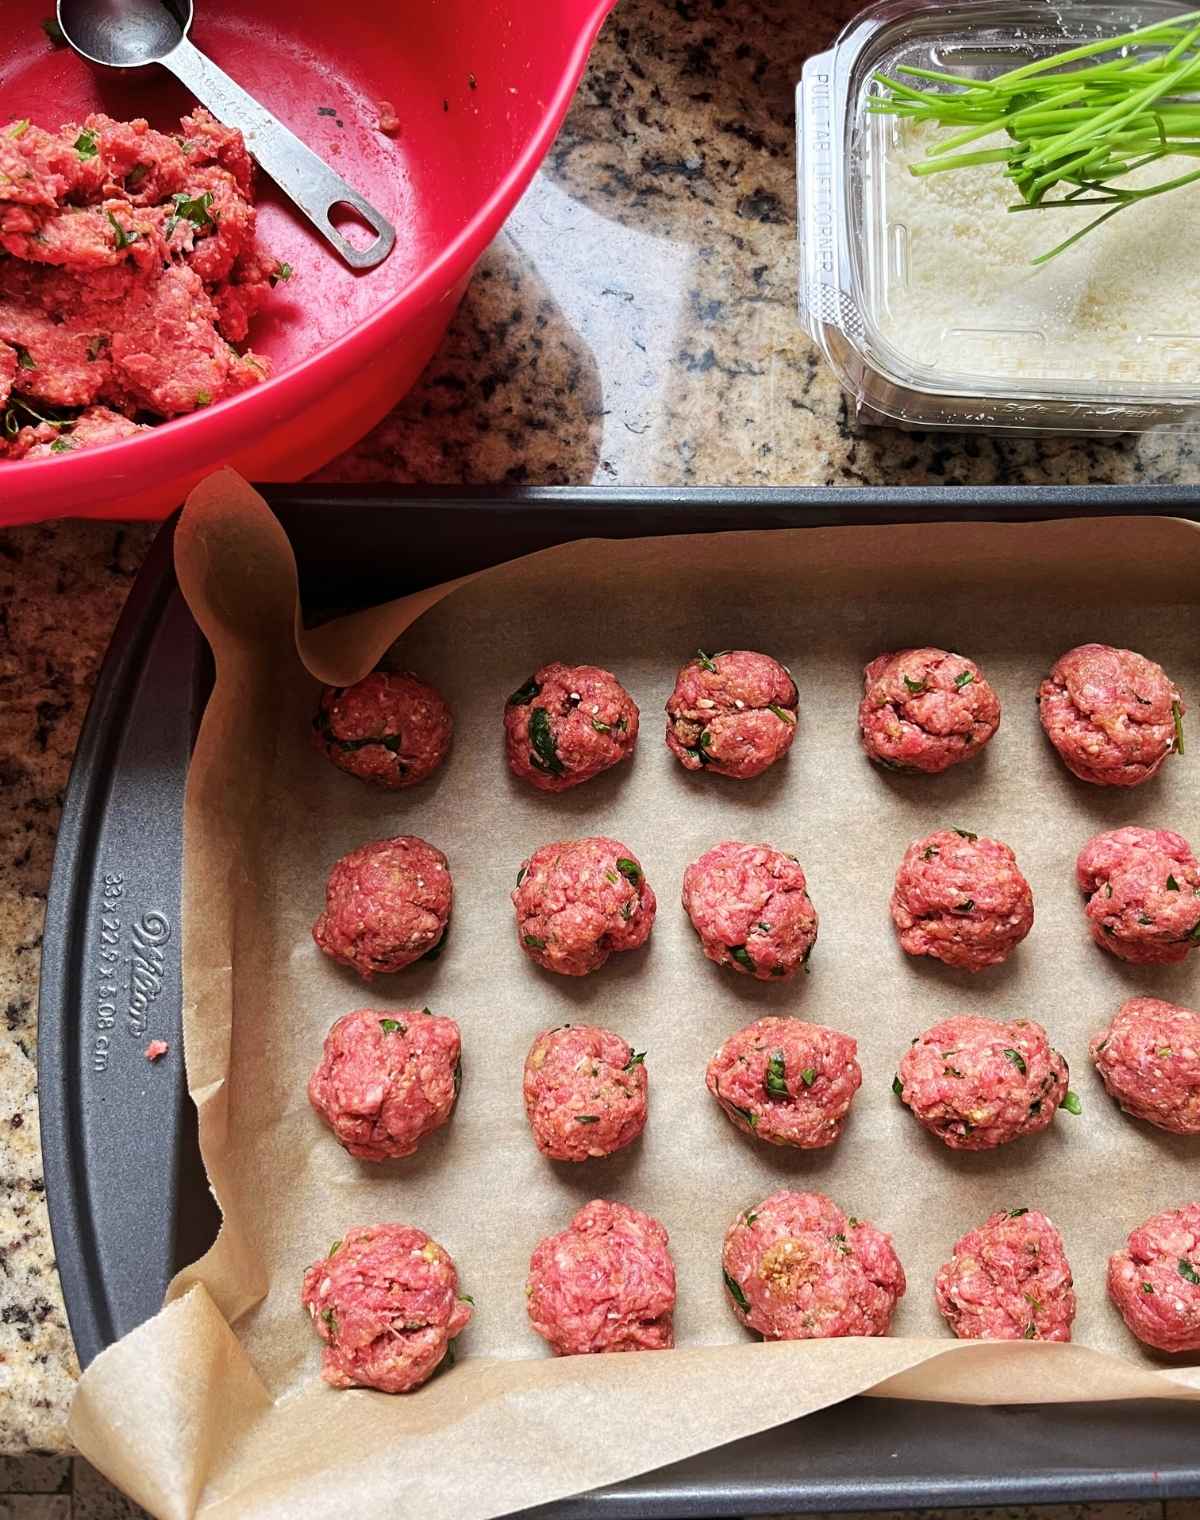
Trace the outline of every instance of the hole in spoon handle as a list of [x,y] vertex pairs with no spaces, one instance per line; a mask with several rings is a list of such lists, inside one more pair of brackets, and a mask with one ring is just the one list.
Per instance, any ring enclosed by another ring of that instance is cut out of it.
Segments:
[[[322,213],[313,214],[313,222],[346,262],[356,268],[374,267],[389,253],[395,241],[395,233],[390,223],[363,198],[347,187],[344,191],[329,202]],[[358,235],[353,241],[342,229],[350,229]]]

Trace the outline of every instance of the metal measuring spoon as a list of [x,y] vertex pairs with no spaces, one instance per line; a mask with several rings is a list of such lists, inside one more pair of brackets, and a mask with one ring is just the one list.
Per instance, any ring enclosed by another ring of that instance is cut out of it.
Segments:
[[[193,16],[193,0],[57,0],[58,22],[69,45],[92,64],[127,70],[157,63],[170,71],[222,124],[240,129],[252,156],[350,266],[372,268],[385,258],[395,243],[395,231],[389,221],[315,153],[187,39]],[[334,228],[328,213],[341,202],[353,207],[378,235],[368,247],[358,250]]]

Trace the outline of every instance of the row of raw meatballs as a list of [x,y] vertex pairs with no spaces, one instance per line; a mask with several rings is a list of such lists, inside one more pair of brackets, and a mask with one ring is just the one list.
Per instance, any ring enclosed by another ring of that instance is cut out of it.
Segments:
[[[953,1150],[984,1151],[1049,1128],[1059,1108],[1078,1115],[1083,1105],[1069,1087],[1069,1067],[1037,1021],[959,1014],[939,1022],[911,1041],[898,1066],[892,1089],[923,1127]],[[349,1154],[374,1163],[409,1155],[450,1117],[461,1088],[461,1033],[455,1019],[423,1011],[360,1009],[340,1017],[329,1031],[308,1088],[311,1104]],[[764,1144],[805,1149],[826,1148],[838,1139],[863,1078],[854,1038],[836,1029],[774,1014],[757,1020],[728,1037],[707,1064],[706,1087],[735,1127]],[[522,1089],[527,1118],[538,1150],[555,1161],[581,1162],[610,1155],[635,1141],[647,1123],[649,1080],[644,1056],[616,1032],[594,1024],[567,1024],[538,1033],[525,1060]],[[1137,996],[1126,1001],[1088,1048],[1107,1091],[1130,1115],[1175,1134],[1200,1135],[1200,1012],[1158,999]]]
[[[962,829],[941,829],[909,845],[898,871],[889,906],[903,950],[976,973],[1004,961],[1029,932],[1034,918],[1033,894],[1008,845]],[[637,949],[648,940],[656,915],[657,901],[638,858],[617,839],[594,836],[544,844],[521,864],[512,893],[519,946],[547,971],[579,977],[601,968],[613,952]],[[445,854],[413,835],[366,843],[336,861],[327,881],[324,909],[313,926],[314,941],[326,954],[368,979],[441,954],[448,930],[454,890]],[[681,898],[708,958],[760,980],[785,978],[806,967],[818,934],[818,917],[798,858],[769,845],[724,841],[686,867]],[[1080,851],[1075,869],[1093,939],[1120,960],[1139,965],[1180,962],[1200,946],[1200,867],[1187,840],[1173,831],[1131,826],[1095,835]]]
[[[721,1265],[728,1302],[740,1323],[771,1341],[884,1335],[908,1284],[889,1234],[846,1213],[825,1194],[783,1190],[738,1214],[726,1232]],[[453,1341],[471,1319],[473,1299],[461,1293],[455,1264],[443,1247],[412,1225],[383,1224],[353,1228],[305,1273],[301,1298],[322,1341],[322,1378],[335,1387],[369,1386],[385,1392],[409,1392],[453,1360]],[[578,1210],[567,1229],[543,1239],[533,1251],[525,1290],[530,1323],[558,1355],[660,1350],[672,1347],[676,1278],[666,1230],[656,1218],[621,1203],[595,1200]],[[1002,1209],[958,1240],[933,1285],[938,1308],[960,1339],[1069,1341],[1077,1305],[1061,1234],[1044,1213],[1025,1207]],[[1200,1351],[1200,1204],[1192,1203],[1148,1218],[1108,1260],[1108,1293],[1134,1337],[1165,1352]]]
[[[1134,786],[1152,777],[1171,753],[1183,753],[1183,698],[1159,664],[1129,649],[1086,643],[1063,654],[1037,691],[1042,726],[1071,773],[1096,785]],[[974,661],[941,648],[923,647],[882,654],[866,666],[858,717],[862,746],[870,759],[892,770],[937,773],[979,754],[999,727],[1001,703]],[[742,779],[758,776],[788,752],[797,732],[799,693],[789,669],[766,653],[730,649],[711,656],[701,651],[681,669],[667,704],[666,745],[686,768]],[[591,779],[632,755],[639,732],[639,708],[615,676],[601,667],[554,662],[542,666],[506,700],[504,717],[507,757],[513,773],[543,791],[559,792]],[[342,770],[389,789],[412,786],[426,779],[445,760],[453,728],[451,710],[440,692],[411,673],[379,670],[352,686],[325,688],[313,725],[317,746]]]

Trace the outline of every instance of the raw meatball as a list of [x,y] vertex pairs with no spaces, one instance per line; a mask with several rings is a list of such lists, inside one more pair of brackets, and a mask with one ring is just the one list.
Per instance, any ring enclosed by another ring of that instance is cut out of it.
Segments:
[[452,1353],[451,1342],[466,1326],[472,1315],[471,1302],[458,1294],[458,1276],[454,1263],[444,1249],[419,1228],[400,1224],[354,1227],[305,1273],[301,1298],[323,1343],[322,1378],[336,1388],[369,1387],[388,1393],[407,1392],[423,1384]]
[[928,955],[958,969],[977,972],[1002,962],[1029,933],[1034,917],[1032,891],[1018,868],[1013,851],[1003,843],[958,829],[943,829],[911,844],[898,870],[890,908],[901,946],[909,955]]
[[545,791],[560,792],[588,780],[631,755],[636,744],[640,710],[613,674],[597,666],[570,666],[556,662],[541,667],[507,701],[504,718],[508,762],[513,773]]
[[1107,1090],[1127,1112],[1169,1132],[1200,1135],[1200,1012],[1151,997],[1135,997],[1124,1002],[1107,1029],[1094,1037],[1089,1050]]
[[767,1143],[808,1149],[829,1146],[839,1137],[854,1094],[862,1083],[855,1039],[831,1029],[792,1018],[771,1016],[760,1019],[729,1037],[713,1057],[707,1069],[707,1087],[731,1121],[743,1132]]
[[870,1224],[845,1215],[839,1206],[822,1194],[782,1190],[737,1217],[726,1233],[723,1255],[724,1282],[739,1321],[771,1340],[885,1335],[900,1296],[906,1291],[905,1274],[888,1235]]
[[627,847],[612,838],[599,836],[544,845],[521,865],[511,897],[516,910],[518,939],[528,955],[545,969],[572,976],[586,975],[604,964],[612,952],[639,948],[651,934],[657,902],[638,861]]
[[1129,1235],[1126,1247],[1108,1260],[1108,1292],[1131,1332],[1142,1342],[1164,1352],[1200,1352],[1200,1202],[1156,1214]]
[[313,926],[313,937],[321,950],[367,979],[378,972],[393,973],[440,949],[447,930],[452,903],[452,882],[444,854],[416,836],[398,836],[391,839],[370,842],[342,857],[333,867],[326,888],[326,907]]
[[1085,909],[1093,939],[1123,961],[1140,964],[1167,964],[1182,961],[1200,942],[1200,868],[1187,841],[1172,831],[1132,826],[1096,835],[1081,850],[1076,865],[1077,884],[1088,897]]
[[428,778],[446,758],[453,730],[452,714],[445,700],[437,690],[410,673],[379,670],[349,687],[325,687],[313,724],[315,746],[341,770],[389,790],[413,786]]
[[1059,1231],[1041,1211],[1020,1208],[993,1213],[981,1228],[969,1231],[954,1246],[952,1259],[939,1269],[935,1285],[936,1303],[958,1339],[1070,1341],[1076,1306],[1072,1275]]
[[461,1081],[461,1034],[454,1020],[424,1011],[362,1009],[345,1015],[334,1024],[325,1038],[322,1058],[307,1086],[310,1103],[350,1154],[365,1160],[378,1161],[414,1154],[424,1137],[448,1122]]
[[937,773],[978,754],[995,733],[1000,721],[1000,702],[976,663],[964,657],[938,648],[926,647],[881,654],[864,669],[864,694],[858,711],[863,748],[871,760],[892,770]]
[[818,917],[808,894],[805,875],[796,857],[765,844],[750,845],[729,841],[716,845],[688,867],[683,879],[682,904],[700,938],[707,958],[759,979],[784,978],[806,964],[817,936]]
[[732,650],[710,657],[701,652],[679,671],[675,687],[667,703],[666,745],[688,770],[707,770],[743,780],[758,776],[787,752],[796,736],[798,693],[788,669],[771,657],[751,651]]
[[1047,1128],[1064,1102],[1078,1103],[1067,1091],[1068,1069],[1065,1059],[1050,1047],[1046,1032],[1039,1023],[1021,1018],[1009,1022],[961,1014],[937,1024],[918,1037],[904,1054],[894,1086],[897,1093],[924,1127],[953,1149],[986,1150]]
[[634,1141],[644,1128],[647,1111],[647,1076],[642,1053],[636,1053],[626,1041],[608,1029],[588,1025],[565,1025],[545,1031],[537,1037],[525,1061],[523,1087],[526,1112],[538,1149],[552,1159],[574,1161],[606,1156]]
[[666,1230],[658,1220],[624,1204],[595,1200],[578,1210],[567,1229],[542,1240],[533,1251],[526,1289],[528,1311],[533,1327],[551,1346],[556,1355],[663,1350],[672,1347],[676,1278]]
[[1062,655],[1038,690],[1040,723],[1069,770],[1081,780],[1098,785],[1133,787],[1153,776],[1172,752],[1183,747],[1181,721],[1185,708],[1181,696],[1160,665],[1131,650],[1093,643],[1079,646]]

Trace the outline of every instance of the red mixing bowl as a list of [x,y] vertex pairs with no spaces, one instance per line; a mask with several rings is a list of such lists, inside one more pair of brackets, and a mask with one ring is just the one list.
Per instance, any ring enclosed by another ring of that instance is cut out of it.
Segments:
[[[397,247],[377,269],[356,273],[345,266],[264,177],[259,190],[261,241],[297,272],[252,325],[250,345],[273,361],[272,378],[236,396],[133,438],[52,458],[0,463],[0,524],[62,516],[161,517],[175,508],[195,481],[225,462],[257,481],[293,481],[317,468],[358,439],[410,389],[444,333],[480,255],[530,180],[562,121],[598,29],[616,0],[342,0],[198,0],[192,39],[367,196],[397,226]],[[27,117],[49,128],[100,109],[117,118],[144,117],[168,130],[192,102],[160,69],[100,75],[65,47],[53,47],[42,27],[53,0],[5,0],[0,47],[0,121]],[[377,131],[379,101],[390,101],[402,126],[394,139]]]

